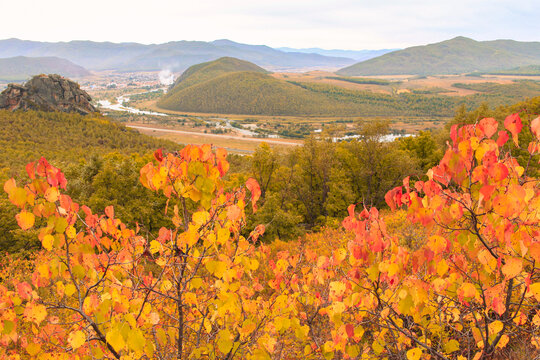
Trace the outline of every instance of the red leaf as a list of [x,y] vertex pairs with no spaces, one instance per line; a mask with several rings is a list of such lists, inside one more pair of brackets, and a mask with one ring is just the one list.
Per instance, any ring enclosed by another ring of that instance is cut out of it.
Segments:
[[350,204],[348,208],[348,212],[349,216],[354,218],[355,214],[355,204]]
[[28,175],[31,179],[35,179],[35,162],[31,162],[26,165],[26,170]]
[[346,332],[349,338],[354,338],[354,325],[350,324],[347,324],[345,328],[346,330]]
[[487,138],[491,138],[497,131],[498,125],[497,121],[493,118],[485,118],[481,120],[480,119],[479,126],[484,133]]
[[385,200],[388,205],[391,209],[393,212],[397,207],[401,206],[401,201],[402,189],[401,187],[397,187],[387,192],[385,196]]
[[513,140],[516,146],[518,146],[518,134],[521,132],[522,128],[522,122],[519,116],[520,115],[516,113],[511,115],[510,115],[505,119],[504,124],[505,127],[512,135]]
[[509,137],[507,132],[503,130],[504,131],[499,131],[498,136],[498,138],[496,142],[499,147],[501,147],[508,141]]
[[453,125],[451,128],[450,136],[453,142],[453,146],[457,145],[456,144],[457,138],[458,136],[457,131],[458,125]]
[[154,156],[157,161],[160,162],[163,160],[163,155],[161,147],[160,149],[159,149],[154,152]]

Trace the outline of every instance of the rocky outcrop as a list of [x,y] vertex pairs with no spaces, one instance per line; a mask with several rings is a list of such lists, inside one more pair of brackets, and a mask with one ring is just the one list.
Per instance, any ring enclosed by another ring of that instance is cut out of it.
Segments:
[[77,112],[84,115],[97,111],[95,107],[91,104],[91,98],[89,94],[80,88],[79,84],[55,74],[50,75],[41,75],[35,76],[23,85],[15,84],[9,84],[5,90],[0,94],[0,109],[17,110],[31,110],[50,111]]

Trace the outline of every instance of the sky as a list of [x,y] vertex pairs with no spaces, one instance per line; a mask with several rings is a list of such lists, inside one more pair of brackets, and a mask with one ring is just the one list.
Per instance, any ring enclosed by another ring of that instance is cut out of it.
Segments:
[[26,40],[51,41],[90,40],[97,41],[155,43],[184,40],[208,41],[225,38],[248,44],[263,44],[275,47],[285,46],[299,48],[318,47],[328,49],[369,49],[400,48],[437,42],[459,36],[464,36],[479,40],[510,39],[525,41],[540,41],[540,0],[285,0],[95,0],[89,1],[67,0],[2,0],[2,19],[0,23],[0,39],[13,37]]

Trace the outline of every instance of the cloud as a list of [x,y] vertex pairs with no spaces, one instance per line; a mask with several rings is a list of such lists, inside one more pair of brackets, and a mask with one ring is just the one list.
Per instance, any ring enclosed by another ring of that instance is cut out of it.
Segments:
[[540,24],[537,20],[540,4],[537,0],[455,0],[449,1],[427,0],[387,0],[378,2],[362,0],[276,0],[270,1],[248,0],[206,0],[202,1],[182,0],[114,0],[95,0],[91,3],[83,3],[71,0],[23,0],[18,2],[12,1],[3,4],[3,13],[18,15],[5,17],[0,24],[0,34],[6,37],[15,37],[34,40],[65,41],[76,39],[87,39],[100,41],[156,43],[181,40],[210,40],[226,38],[241,42],[276,46],[341,48],[352,49],[405,47],[439,41],[460,35],[471,37],[478,40],[505,38],[528,41],[539,40]]

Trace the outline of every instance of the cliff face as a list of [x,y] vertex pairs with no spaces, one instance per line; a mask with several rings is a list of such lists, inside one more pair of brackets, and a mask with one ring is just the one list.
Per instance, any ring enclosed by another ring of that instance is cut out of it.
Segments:
[[77,83],[57,75],[54,74],[50,75],[41,75],[35,76],[23,85],[11,84],[0,94],[0,109],[17,110],[31,110],[50,111],[77,112],[84,115],[97,111],[95,107],[91,104],[91,98],[89,94],[80,88]]

